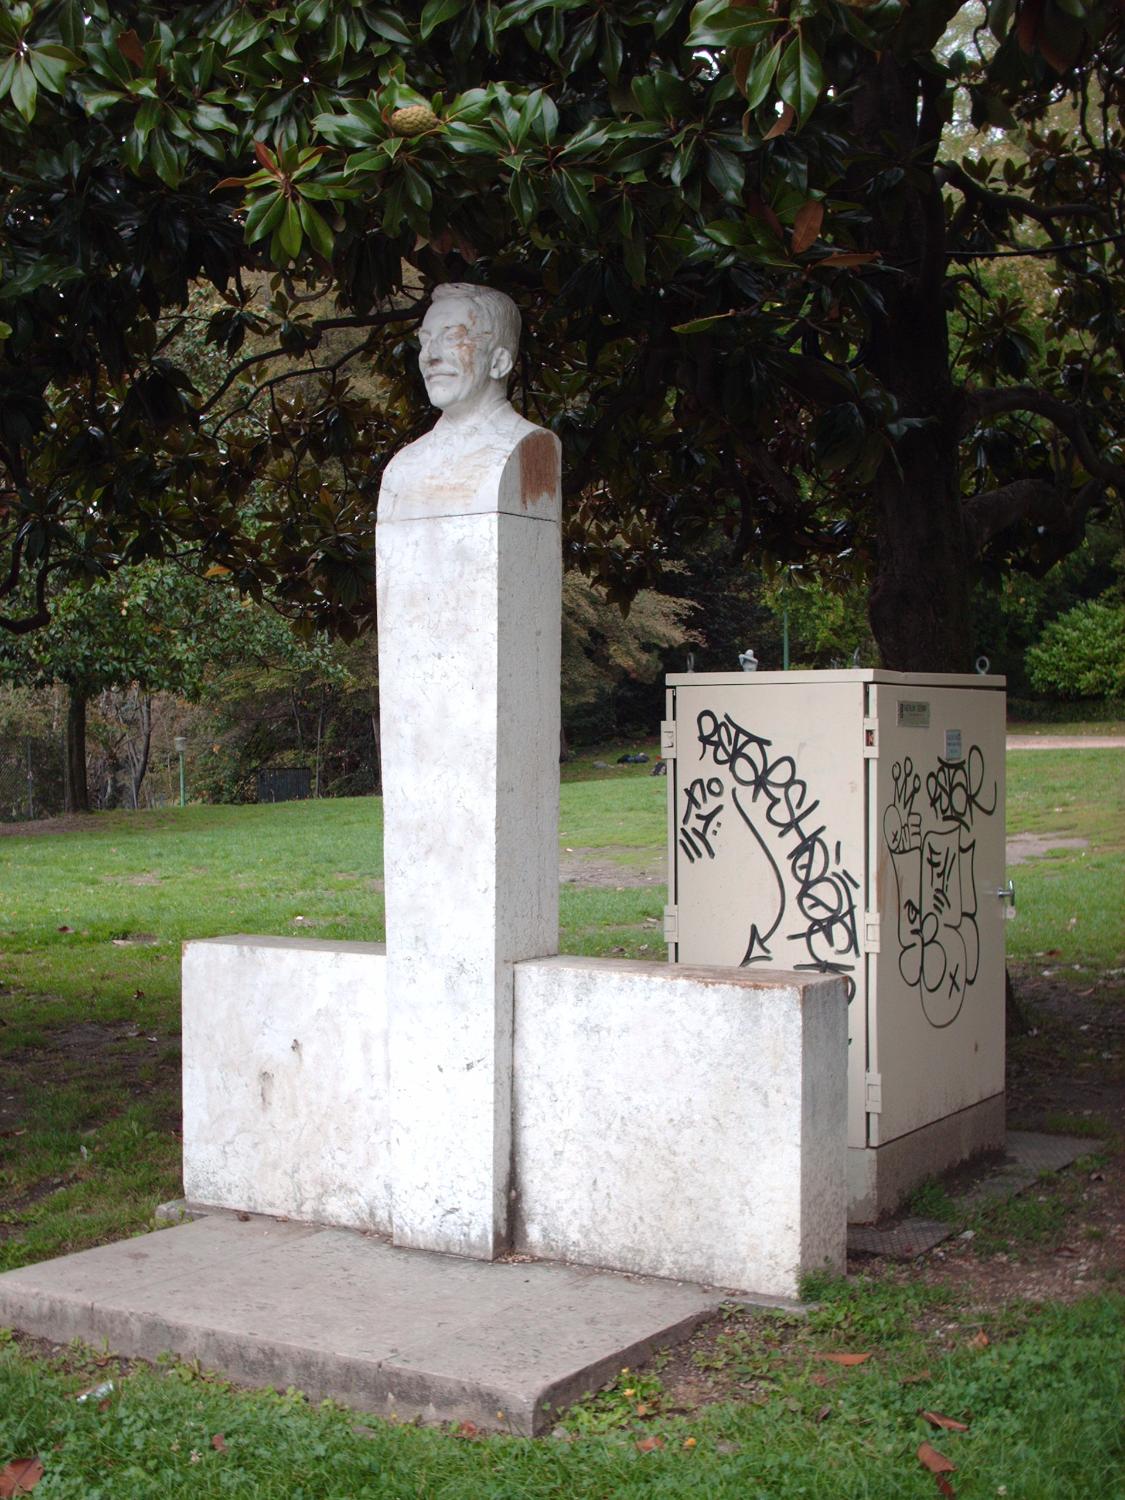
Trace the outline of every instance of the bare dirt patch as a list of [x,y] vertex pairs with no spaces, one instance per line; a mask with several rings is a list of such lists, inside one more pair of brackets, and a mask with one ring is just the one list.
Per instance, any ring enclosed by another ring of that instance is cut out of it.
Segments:
[[[25,1126],[30,1099],[58,1088],[78,1084],[89,1086],[92,1099],[102,1095],[108,1086],[121,1106],[167,1085],[179,1069],[178,1036],[146,1031],[133,1022],[100,1023],[82,1022],[62,1027],[45,1028],[42,1044],[12,1050],[3,1056],[4,1083],[0,1088],[0,1138],[18,1137]],[[150,1066],[155,1057],[161,1077],[157,1082],[150,1081]]]
[[1034,858],[1038,858],[1056,851],[1089,848],[1088,838],[1048,834],[1020,833],[1009,837],[1006,841],[1006,852],[1007,864],[1011,866],[1025,863]]
[[585,848],[580,847],[564,852],[560,860],[560,878],[563,883],[588,888],[628,889],[663,884],[666,880],[666,861],[663,854],[651,854],[641,865],[620,863],[611,856],[619,849],[623,853],[635,852],[620,846],[598,846]]
[[665,879],[663,858],[643,864],[616,864],[610,859],[588,859],[575,855],[564,855],[559,863],[558,876],[564,885],[596,886],[607,891],[623,891],[645,885],[663,885]]

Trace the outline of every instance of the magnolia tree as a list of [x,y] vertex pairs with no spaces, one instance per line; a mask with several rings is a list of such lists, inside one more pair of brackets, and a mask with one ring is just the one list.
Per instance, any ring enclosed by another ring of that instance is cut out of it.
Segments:
[[[824,558],[869,577],[871,624],[885,664],[898,669],[958,669],[970,661],[968,590],[979,566],[1050,566],[1122,492],[1125,153],[1120,120],[1125,47],[1120,8],[1106,0],[885,0],[863,5],[831,1],[439,0],[403,8],[357,0],[206,0],[206,4],[36,0],[0,14],[0,315],[8,329],[0,362],[0,594],[32,601],[3,612],[8,631],[32,630],[48,615],[53,576],[94,577],[124,561],[177,552],[304,617],[354,634],[370,620],[372,515],[382,463],[428,419],[408,354],[428,285],[446,278],[501,284],[524,308],[529,332],[516,397],[566,444],[570,554],[622,598],[720,535],[733,553],[789,565]],[[226,374],[201,386],[185,349],[204,337],[228,359]],[[188,294],[203,281],[220,297],[201,324]],[[1041,267],[999,293],[996,267]]]

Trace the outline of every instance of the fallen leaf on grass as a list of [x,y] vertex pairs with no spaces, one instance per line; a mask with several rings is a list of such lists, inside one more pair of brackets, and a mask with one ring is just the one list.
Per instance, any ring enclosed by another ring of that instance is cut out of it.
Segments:
[[818,1423],[823,1421],[831,1414],[832,1408],[830,1404],[826,1404],[818,1410],[815,1416],[815,1421]]
[[926,1383],[932,1380],[932,1374],[927,1368],[915,1374],[906,1376],[900,1380],[900,1384],[905,1386],[915,1384]]
[[477,1425],[468,1420],[463,1420],[456,1429],[455,1435],[459,1437],[471,1439],[479,1436],[479,1429]]
[[931,1472],[935,1474],[951,1473],[956,1471],[956,1465],[927,1442],[923,1442],[917,1450],[917,1456],[920,1462]]
[[653,1435],[640,1440],[635,1445],[638,1451],[643,1452],[649,1452],[664,1448],[665,1444],[664,1440],[658,1436]]
[[920,1416],[932,1425],[951,1431],[965,1432],[969,1430],[967,1424],[934,1411],[928,1410],[920,1410]]
[[970,1339],[968,1341],[969,1347],[981,1349],[989,1347],[991,1341],[985,1332],[981,1330]]
[[829,1376],[821,1372],[815,1372],[809,1375],[809,1382],[815,1386],[820,1387],[826,1387],[829,1383]]
[[935,1477],[937,1487],[940,1493],[951,1500],[956,1500],[956,1493],[949,1479],[943,1474],[937,1474]]
[[847,1367],[853,1367],[863,1363],[871,1358],[871,1352],[857,1353],[821,1353],[817,1357],[823,1360],[828,1361]]
[[0,1496],[4,1499],[29,1493],[44,1475],[44,1468],[38,1457],[10,1460],[0,1472]]
[[212,1436],[211,1441],[212,1447],[217,1451],[221,1453],[227,1452],[227,1447],[223,1433],[217,1433]]

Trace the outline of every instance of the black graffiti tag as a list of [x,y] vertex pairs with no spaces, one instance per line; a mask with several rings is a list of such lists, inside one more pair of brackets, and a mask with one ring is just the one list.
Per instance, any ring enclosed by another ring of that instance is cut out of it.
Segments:
[[716,835],[722,824],[718,821],[725,805],[719,799],[724,795],[724,785],[718,777],[705,779],[701,777],[695,779],[684,791],[684,805],[679,834],[679,845],[691,864],[701,857],[716,858],[712,839],[712,830]]
[[975,814],[990,816],[996,811],[998,791],[995,779],[991,791],[991,805],[985,806],[981,795],[985,779],[985,767],[983,754],[979,747],[974,745],[969,750],[967,757],[961,761],[938,760],[936,770],[928,774],[926,779],[927,795],[930,807],[939,823],[956,825],[965,830],[972,829]]
[[697,718],[698,741],[705,753],[709,751],[715,765],[728,771],[733,782],[732,802],[771,863],[779,886],[781,903],[777,919],[765,934],[753,926],[744,963],[769,961],[773,956],[768,944],[785,910],[785,884],[780,871],[756,825],[752,810],[757,803],[764,807],[764,821],[779,841],[786,841],[785,855],[795,892],[795,903],[804,925],[786,936],[791,940],[803,942],[810,959],[794,968],[844,974],[849,998],[855,993],[854,964],[842,961],[859,954],[855,896],[860,884],[841,864],[841,845],[828,846],[825,824],[814,818],[821,802],[810,797],[807,782],[799,776],[795,759],[787,754],[770,758],[771,741],[743,728],[727,714],[721,719],[711,711],[702,711]]
[[974,744],[963,761],[938,760],[925,779],[929,818],[916,810],[921,784],[909,757],[892,767],[893,797],[883,810],[883,833],[889,851],[897,891],[899,971],[906,984],[918,990],[926,1020],[937,1030],[953,1024],[962,1010],[967,990],[975,983],[981,962],[975,866],[974,821],[992,816],[998,805],[997,783],[986,793],[986,769],[983,751]]

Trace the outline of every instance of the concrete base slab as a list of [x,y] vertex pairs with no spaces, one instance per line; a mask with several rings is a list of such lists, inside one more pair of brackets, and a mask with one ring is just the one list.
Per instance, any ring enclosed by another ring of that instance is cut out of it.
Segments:
[[[1101,1142],[1087,1138],[1047,1135],[1043,1133],[1008,1131],[1004,1155],[975,1186],[955,1199],[959,1222],[963,1222],[963,1216],[990,1203],[1007,1200],[1030,1187],[1045,1173],[1059,1171],[1098,1148]],[[849,1254],[868,1254],[903,1260],[914,1259],[953,1235],[958,1225],[952,1222],[905,1217],[883,1225],[849,1225],[847,1242]]]
[[722,1292],[692,1284],[537,1262],[488,1263],[396,1247],[361,1233],[254,1217],[213,1216],[0,1275],[0,1323],[57,1342],[106,1340],[115,1352],[151,1359],[170,1350],[250,1386],[298,1387],[314,1400],[328,1397],[399,1420],[460,1421],[532,1435],[553,1426],[558,1411],[659,1347],[681,1340],[725,1299]]

